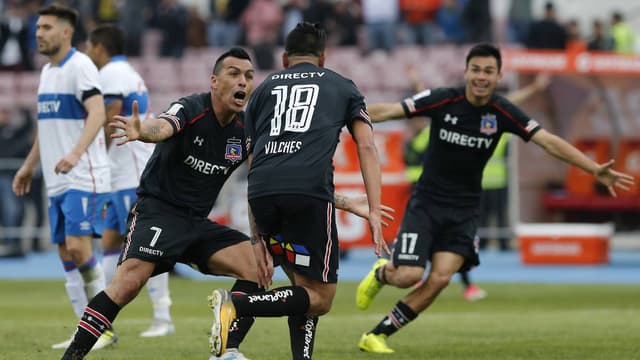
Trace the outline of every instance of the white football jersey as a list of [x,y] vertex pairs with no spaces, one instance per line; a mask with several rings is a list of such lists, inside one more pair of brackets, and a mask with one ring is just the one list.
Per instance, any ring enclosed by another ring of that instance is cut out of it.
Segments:
[[110,170],[105,141],[104,132],[100,130],[77,164],[68,174],[54,174],[55,165],[77,145],[83,131],[87,114],[83,104],[83,94],[93,89],[101,90],[98,79],[98,70],[89,57],[73,48],[59,64],[53,67],[50,62],[43,67],[38,88],[38,136],[42,168],[48,196],[54,196],[71,189],[90,192],[103,193],[110,191]]
[[[132,103],[137,100],[140,119],[144,121],[147,115],[149,104],[148,92],[143,79],[127,61],[124,56],[114,56],[110,62],[100,69],[100,82],[106,103],[115,99],[122,100],[122,115],[127,116],[132,115]],[[154,144],[137,141],[127,143],[123,145],[118,145],[113,141],[108,151],[111,167],[111,183],[113,191],[136,188],[147,161],[153,151]]]

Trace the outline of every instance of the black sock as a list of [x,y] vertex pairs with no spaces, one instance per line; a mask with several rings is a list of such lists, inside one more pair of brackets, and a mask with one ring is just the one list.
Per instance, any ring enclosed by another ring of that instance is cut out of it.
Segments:
[[237,317],[249,316],[268,317],[275,317],[293,315],[304,315],[308,312],[310,303],[309,297],[307,291],[303,287],[297,286],[286,286],[263,292],[256,293],[248,295],[233,295],[232,297],[236,312]]
[[375,334],[383,334],[390,336],[402,327],[406,325],[413,320],[419,315],[410,308],[405,304],[403,302],[399,301],[396,305],[391,311],[371,332]]
[[[253,324],[256,318],[252,316],[237,317],[232,323],[229,332],[227,344],[227,348],[238,348]],[[231,293],[234,295],[243,295],[255,293],[259,291],[264,291],[264,289],[259,287],[257,283],[244,280],[237,280],[231,289]]]
[[468,272],[460,272],[461,281],[462,281],[465,287],[465,288],[471,285],[471,283]]
[[386,264],[383,265],[378,267],[375,271],[375,278],[382,284],[387,284],[386,275]]
[[62,360],[73,360],[82,359],[91,349],[98,339],[104,332],[112,327],[112,323],[120,310],[120,307],[110,299],[106,293],[102,291],[95,296],[88,304],[78,325],[74,339],[63,355]]
[[316,329],[319,318],[310,316],[301,316],[289,316],[288,319],[292,357],[293,360],[306,360],[312,358]]

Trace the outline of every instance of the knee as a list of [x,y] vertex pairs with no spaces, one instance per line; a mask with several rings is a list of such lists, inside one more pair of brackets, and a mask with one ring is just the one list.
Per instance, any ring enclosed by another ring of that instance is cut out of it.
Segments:
[[86,260],[87,256],[91,254],[85,254],[85,252],[81,246],[76,246],[75,244],[71,244],[66,246],[66,251],[73,261],[75,263],[79,266],[83,264]]
[[427,281],[428,285],[434,288],[436,288],[440,290],[445,288],[449,285],[451,278],[451,274],[433,272],[429,274]]
[[316,316],[320,316],[328,313],[331,309],[332,305],[332,300],[334,299],[315,299],[315,301],[311,302],[310,305],[308,313],[310,315]]
[[307,291],[309,298],[309,310],[307,311],[307,315],[315,316],[319,316],[323,315],[327,313],[331,310],[333,301],[335,294],[335,286],[330,286],[326,287],[314,288],[305,287]]
[[136,297],[147,280],[145,277],[134,271],[127,271],[127,269],[121,266],[118,271],[112,282],[106,290],[108,294],[114,302],[121,306],[125,305],[131,301]]

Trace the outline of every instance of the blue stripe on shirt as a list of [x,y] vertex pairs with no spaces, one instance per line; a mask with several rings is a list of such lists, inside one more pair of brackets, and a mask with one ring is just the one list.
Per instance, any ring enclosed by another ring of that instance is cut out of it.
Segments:
[[123,103],[123,114],[126,116],[130,116],[132,113],[133,100],[138,101],[138,110],[140,114],[146,113],[148,109],[148,93],[145,91],[141,93],[135,92],[131,93],[125,97],[124,96]]
[[50,94],[38,94],[38,120],[49,120],[53,119],[74,120],[85,120],[86,114],[83,104],[72,94]]

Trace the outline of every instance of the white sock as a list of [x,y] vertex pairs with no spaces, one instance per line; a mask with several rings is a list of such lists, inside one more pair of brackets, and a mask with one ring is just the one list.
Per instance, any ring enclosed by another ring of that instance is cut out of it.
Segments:
[[171,322],[171,318],[169,309],[172,304],[169,291],[169,274],[165,272],[150,278],[147,283],[147,288],[153,307],[154,315],[154,319]]
[[87,299],[84,291],[83,282],[82,278],[78,269],[74,267],[72,270],[65,271],[65,280],[66,278],[65,287],[66,291],[69,298],[75,314],[78,318],[82,317],[84,310],[87,305]]
[[84,282],[84,289],[86,296],[88,300],[92,299],[97,294],[105,289],[105,276],[104,271],[101,265],[95,258],[93,255],[87,262],[79,267],[80,273]]
[[107,251],[103,252],[102,265],[104,270],[105,280],[106,285],[109,285],[111,283],[116,271],[120,253],[120,248],[117,253],[111,253]]

